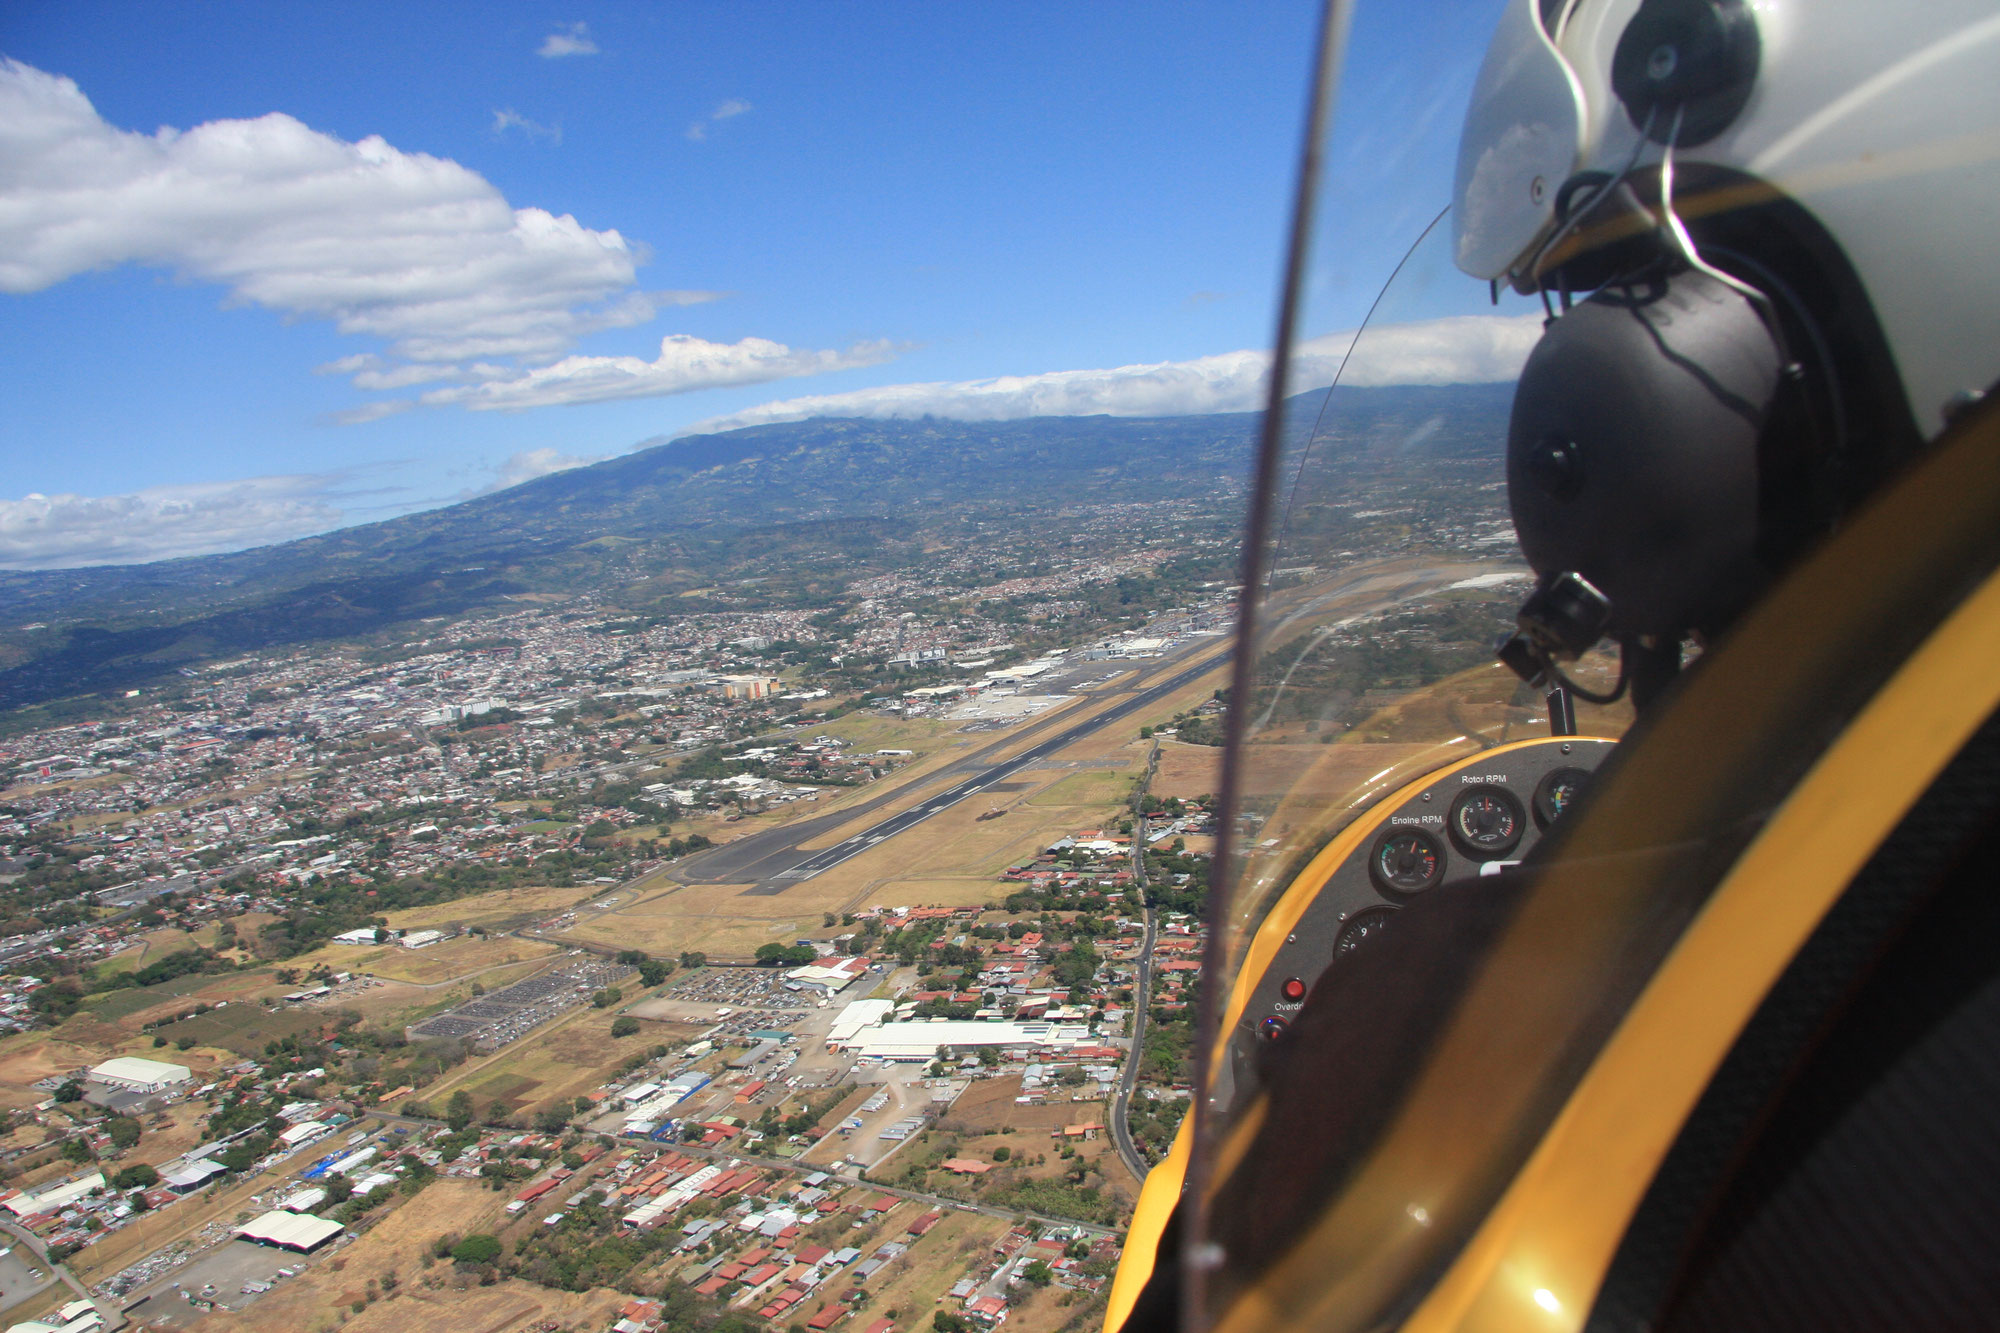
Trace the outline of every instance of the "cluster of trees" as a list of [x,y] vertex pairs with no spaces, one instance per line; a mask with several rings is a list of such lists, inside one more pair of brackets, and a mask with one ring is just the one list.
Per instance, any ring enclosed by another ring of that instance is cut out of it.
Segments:
[[1154,854],[1150,862],[1145,898],[1148,904],[1161,911],[1183,913],[1199,918],[1204,912],[1207,898],[1211,858],[1206,855],[1189,853],[1183,849]]
[[649,988],[661,985],[675,968],[674,962],[655,959],[640,950],[625,950],[618,953],[616,961],[623,965],[634,967],[638,972],[642,986]]
[[762,967],[803,966],[813,963],[818,957],[817,951],[809,945],[787,945],[771,942],[759,946],[755,954],[757,964]]

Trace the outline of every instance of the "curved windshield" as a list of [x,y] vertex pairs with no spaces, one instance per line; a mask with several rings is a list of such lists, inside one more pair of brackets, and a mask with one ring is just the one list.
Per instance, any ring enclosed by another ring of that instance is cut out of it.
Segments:
[[[1303,866],[1357,815],[1426,772],[1491,747],[1551,733],[1547,699],[1495,659],[1494,650],[1535,581],[1516,540],[1505,493],[1505,448],[1515,377],[1542,329],[1540,303],[1469,281],[1452,263],[1449,218],[1440,212],[1419,232],[1358,331],[1342,329],[1331,275],[1315,274],[1285,411],[1284,451],[1240,757],[1234,889],[1223,921],[1232,976],[1247,956],[1250,937]],[[1630,703],[1602,707],[1575,699],[1578,730],[1615,737],[1630,723]],[[1606,689],[1618,674],[1614,651],[1589,653],[1570,673],[1578,684]],[[1341,254],[1340,219],[1329,220],[1318,249]]]

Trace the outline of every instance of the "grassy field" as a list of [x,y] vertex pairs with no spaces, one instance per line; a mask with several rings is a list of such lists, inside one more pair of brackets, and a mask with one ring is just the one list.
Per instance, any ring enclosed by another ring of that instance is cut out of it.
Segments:
[[645,1052],[655,1043],[677,1044],[691,1040],[700,1028],[661,1022],[647,1022],[639,1034],[623,1038],[611,1038],[609,1029],[618,1012],[616,1007],[601,1010],[587,1007],[553,1023],[485,1059],[459,1068],[417,1094],[425,1102],[438,1103],[462,1087],[472,1094],[483,1116],[489,1103],[499,1102],[502,1114],[533,1114],[547,1107],[592,1092],[611,1079],[625,1059]]
[[462,929],[477,925],[492,930],[509,929],[534,920],[557,915],[601,890],[601,886],[579,886],[567,888],[543,887],[522,887],[469,896],[450,902],[407,909],[387,914],[390,925],[397,929]]
[[432,985],[464,978],[504,964],[541,960],[558,951],[555,945],[503,935],[464,935],[417,949],[394,946],[357,951],[333,945],[328,952],[335,958],[346,952],[349,956],[341,970],[350,970],[420,985]]
[[316,1031],[332,1020],[331,1012],[289,1006],[269,1011],[258,1004],[236,1004],[159,1028],[156,1033],[174,1043],[190,1038],[199,1046],[225,1049],[247,1058],[260,1054],[269,1042],[287,1036]]
[[1025,803],[1035,805],[1119,807],[1129,799],[1137,775],[1115,770],[1084,770],[1074,772],[1027,797]]
[[172,999],[183,999],[193,996],[217,978],[210,975],[192,975],[173,979],[151,987],[135,987],[112,991],[88,997],[83,1002],[82,1009],[105,1021],[116,1022]]

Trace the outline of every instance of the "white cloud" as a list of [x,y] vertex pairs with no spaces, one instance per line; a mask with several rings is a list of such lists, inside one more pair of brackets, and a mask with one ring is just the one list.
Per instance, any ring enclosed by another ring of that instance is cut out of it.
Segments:
[[596,230],[536,208],[515,209],[481,176],[449,160],[400,151],[377,137],[346,143],[279,113],[142,136],[105,123],[73,82],[10,61],[0,62],[0,290],[29,294],[83,272],[130,262],[157,266],[228,287],[233,299],[296,315],[331,319],[342,332],[382,337],[405,359],[438,360],[469,356],[559,356],[584,332],[649,320],[662,301],[632,290],[641,253],[615,230]]
[[562,131],[560,125],[544,125],[520,114],[511,107],[494,110],[492,132],[497,137],[503,136],[510,129],[518,129],[531,141],[545,139],[559,146],[562,140]]
[[[340,332],[383,339],[385,355],[361,353],[320,366],[371,391],[458,380],[474,391],[424,401],[515,406],[704,388],[695,370],[675,380],[656,364],[647,388],[618,373],[619,358],[579,358],[525,374],[519,368],[562,358],[585,334],[646,323],[663,309],[719,299],[709,291],[642,291],[634,283],[645,253],[615,230],[595,230],[538,208],[513,208],[489,181],[455,162],[395,148],[376,136],[350,144],[281,114],[138,134],[108,124],[73,81],[0,58],[0,291],[30,294],[90,270],[137,262],[226,287],[232,301],[333,322]],[[762,343],[778,355],[739,353],[714,382],[732,385],[860,363],[850,353],[798,352]],[[556,135],[510,109],[495,112],[494,130]],[[335,415],[342,422],[372,421],[411,405],[377,402]],[[542,387],[586,375],[621,388],[547,394]],[[719,119],[744,113],[749,103],[730,100],[716,109]],[[581,24],[563,42],[589,41]]]
[[506,489],[541,477],[603,461],[609,455],[587,456],[566,455],[552,446],[514,453],[501,465],[493,482],[474,493],[483,494]]
[[754,109],[751,103],[739,98],[730,98],[722,102],[706,117],[691,123],[686,131],[686,136],[689,140],[698,142],[706,140],[711,126],[746,113]]
[[324,475],[262,476],[230,482],[156,487],[124,495],[100,496],[30,494],[18,500],[0,499],[0,568],[33,569],[136,563],[240,549],[291,539],[331,529],[345,520],[341,511],[327,500],[327,491],[341,479]]
[[[683,434],[818,417],[912,418],[928,415],[971,421],[1005,420],[1047,415],[1156,416],[1255,410],[1263,405],[1269,353],[1243,350],[1184,361],[953,382],[906,384],[783,400],[699,423]],[[1513,378],[1541,333],[1539,315],[1461,316],[1373,329],[1347,367],[1341,382],[1361,386],[1487,382]],[[1302,343],[1294,365],[1293,392],[1329,385],[1355,335],[1346,331]]]
[[571,356],[553,364],[432,391],[421,397],[426,405],[458,404],[474,410],[517,410],[544,406],[670,395],[711,388],[742,385],[872,365],[891,359],[895,352],[886,342],[861,343],[844,351],[796,349],[766,339],[750,337],[733,344],[718,344],[683,334],[663,337],[659,357],[650,361],[634,356]]
[[538,49],[537,54],[544,58],[557,58],[600,54],[600,49],[589,35],[587,24],[582,21],[565,26],[548,35]]

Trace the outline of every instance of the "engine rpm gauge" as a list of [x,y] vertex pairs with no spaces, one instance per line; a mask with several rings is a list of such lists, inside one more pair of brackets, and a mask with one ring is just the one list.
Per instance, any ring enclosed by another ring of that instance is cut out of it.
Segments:
[[1500,858],[1513,849],[1524,831],[1525,815],[1518,800],[1506,789],[1491,784],[1468,787],[1453,803],[1447,823],[1454,840],[1467,854],[1484,859]]
[[1589,772],[1581,768],[1565,767],[1553,770],[1543,777],[1534,794],[1533,802],[1535,815],[1541,826],[1545,828],[1572,806],[1590,776]]
[[1370,872],[1379,888],[1399,893],[1413,893],[1430,888],[1442,880],[1445,866],[1445,853],[1433,837],[1417,829],[1404,828],[1391,830],[1378,839],[1370,859]]

